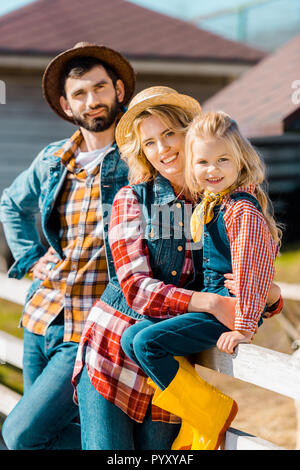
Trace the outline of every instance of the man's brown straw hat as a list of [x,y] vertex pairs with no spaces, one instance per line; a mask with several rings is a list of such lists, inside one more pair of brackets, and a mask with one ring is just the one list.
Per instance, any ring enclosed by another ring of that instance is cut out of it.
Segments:
[[75,57],[91,57],[96,58],[114,70],[119,78],[123,81],[125,88],[125,96],[122,104],[127,104],[133,95],[135,88],[136,79],[134,70],[128,61],[119,52],[104,46],[85,42],[81,42],[76,44],[73,48],[61,53],[52,60],[47,67],[43,75],[42,84],[43,93],[46,100],[50,106],[59,116],[68,121],[74,123],[73,119],[67,116],[62,109],[60,105],[61,87],[60,81],[61,75],[67,63],[71,59]]
[[128,111],[123,115],[118,124],[116,130],[116,142],[119,147],[126,142],[126,136],[130,134],[133,122],[138,115],[150,107],[154,107],[160,105],[171,105],[179,107],[194,116],[201,112],[201,107],[198,101],[190,96],[178,93],[177,91],[169,87],[163,86],[155,86],[146,89],[137,94],[130,103],[128,107]]

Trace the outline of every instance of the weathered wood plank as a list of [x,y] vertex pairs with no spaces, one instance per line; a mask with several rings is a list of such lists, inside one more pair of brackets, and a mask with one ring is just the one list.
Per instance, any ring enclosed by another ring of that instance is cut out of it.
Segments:
[[286,450],[285,448],[281,447],[257,437],[254,436],[235,429],[231,427],[227,432],[222,450],[273,450]]
[[19,394],[0,384],[0,398],[1,396],[0,405],[0,413],[6,416],[10,413],[10,412],[15,406],[17,404],[21,397]]
[[19,280],[6,277],[8,275],[0,272],[0,298],[22,305],[24,304],[26,296],[27,291],[32,281],[25,279]]
[[3,363],[3,364],[7,363],[16,367],[22,369],[23,363],[22,365],[23,357],[23,341],[20,339],[7,333],[0,330],[0,364]]
[[294,399],[300,400],[300,359],[292,355],[281,353],[251,344],[240,344],[236,349],[233,355],[227,354],[220,352],[216,347],[201,353],[197,356],[197,363],[202,366],[215,370],[219,372],[264,388]]
[[282,295],[284,299],[287,299],[300,301],[300,284],[296,284],[279,282],[278,284],[282,292]]

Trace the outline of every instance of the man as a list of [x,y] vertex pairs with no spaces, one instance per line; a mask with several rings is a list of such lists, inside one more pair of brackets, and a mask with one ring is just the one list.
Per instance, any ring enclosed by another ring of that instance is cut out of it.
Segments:
[[[43,90],[45,98],[53,110],[62,118],[80,127],[70,139],[50,144],[43,149],[28,169],[18,176],[11,186],[3,192],[1,204],[1,217],[7,240],[15,260],[9,272],[10,277],[21,278],[29,271],[33,277],[33,282],[27,296],[22,319],[24,330],[24,357],[23,361],[24,395],[4,423],[2,431],[8,449],[81,449],[80,428],[77,421],[78,409],[73,400],[72,374],[79,341],[85,320],[92,305],[101,295],[107,283],[109,265],[111,258],[107,237],[108,214],[102,213],[102,208],[110,206],[118,189],[127,184],[127,167],[120,157],[114,139],[115,127],[124,107],[133,95],[135,86],[135,74],[129,62],[118,52],[103,46],[80,43],[51,60],[43,76]],[[43,233],[50,246],[48,250],[42,243],[36,229],[35,218],[40,213]]]

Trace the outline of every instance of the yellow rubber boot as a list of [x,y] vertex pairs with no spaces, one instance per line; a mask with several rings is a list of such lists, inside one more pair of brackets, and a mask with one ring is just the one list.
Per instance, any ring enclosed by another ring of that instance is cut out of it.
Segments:
[[[172,445],[172,450],[190,450],[191,448],[194,436],[193,428],[186,422],[182,421],[181,425],[180,430],[175,440]],[[147,378],[147,382],[155,391],[152,401],[152,404],[156,400],[163,391],[151,380],[153,379]]]
[[183,423],[181,436],[181,429],[171,449],[179,449],[181,445],[187,448],[187,441],[192,439],[190,450],[216,450],[220,446],[225,434],[236,414],[238,409],[236,402],[215,387],[209,384],[199,376],[192,365],[184,357],[174,357],[179,363],[179,368],[177,374],[167,388],[163,391],[155,393],[153,399],[153,404],[180,417]]
[[183,420],[182,419],[181,427],[179,432],[175,440],[172,445],[171,450],[196,450],[193,446],[194,439],[195,433],[197,434],[196,430],[187,422]]

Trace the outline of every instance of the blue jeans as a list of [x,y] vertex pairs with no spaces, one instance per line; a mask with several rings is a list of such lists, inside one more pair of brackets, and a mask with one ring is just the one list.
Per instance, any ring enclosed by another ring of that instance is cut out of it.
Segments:
[[142,368],[145,373],[163,390],[168,387],[178,371],[178,363],[173,356],[186,356],[197,353],[215,346],[221,334],[230,330],[221,323],[212,315],[204,313],[197,313],[193,312],[184,314],[165,320],[146,319],[139,322],[128,328],[123,334],[121,340],[121,345],[126,355]]
[[77,386],[77,391],[79,404],[82,433],[82,446],[83,450],[166,450],[171,449],[171,446],[178,433],[180,428],[180,424],[174,424],[152,421],[151,416],[151,406],[149,406],[143,423],[137,423],[118,407],[106,399],[95,389],[90,380],[85,365],[79,378]]
[[62,314],[60,314],[47,329],[45,336],[33,334],[24,328],[24,345],[23,368],[24,390],[23,396],[5,420],[2,430],[3,438],[8,449],[15,450],[62,449],[81,449],[80,425],[74,421],[78,416],[78,407],[73,401],[73,387],[71,381],[78,344],[73,342],[63,342],[64,327]]

